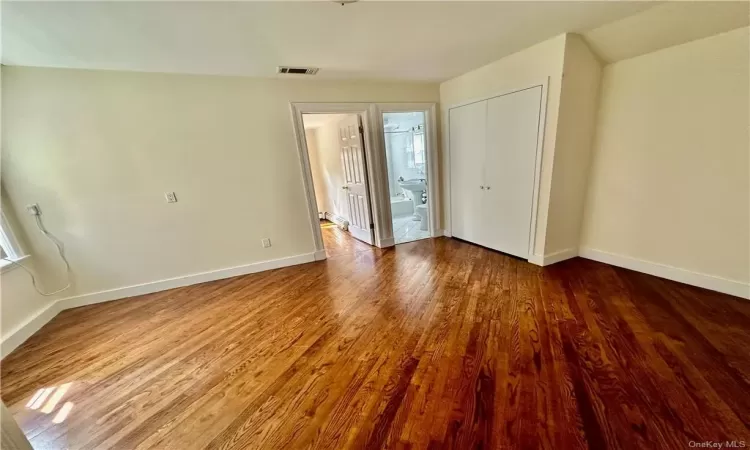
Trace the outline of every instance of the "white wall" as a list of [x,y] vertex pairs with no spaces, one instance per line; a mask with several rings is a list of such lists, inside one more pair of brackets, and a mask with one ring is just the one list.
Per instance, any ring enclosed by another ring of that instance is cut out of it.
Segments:
[[685,273],[700,274],[733,281],[747,292],[750,279],[750,149],[748,98],[750,39],[748,27],[662,50],[606,66],[603,73],[601,101],[582,237],[582,247],[622,256],[630,260],[650,262],[682,269]]
[[308,148],[308,152],[311,171],[315,193],[316,204],[318,209],[318,214],[323,213],[330,209],[328,201],[327,188],[324,181],[320,166],[317,144],[317,136],[316,129],[312,128],[305,128],[305,134],[306,144]]
[[[443,130],[448,130],[447,117],[448,108],[464,102],[480,99],[516,89],[525,88],[549,79],[547,107],[539,201],[536,232],[537,236],[534,253],[543,255],[545,248],[545,236],[547,228],[547,213],[549,206],[559,107],[566,36],[563,34],[501,59],[490,64],[440,84],[440,97],[443,122]],[[444,156],[443,165],[444,180],[449,178],[447,160]],[[444,223],[447,224],[450,216],[450,208],[445,207]],[[443,192],[449,192],[447,186],[443,186]]]
[[345,184],[343,168],[341,157],[339,129],[338,124],[346,118],[348,114],[326,114],[326,122],[315,128],[312,141],[308,139],[308,149],[311,155],[311,167],[319,212],[326,212],[335,214],[348,220],[348,207],[346,201],[346,193],[342,188]]
[[570,258],[577,253],[587,188],[588,177],[596,119],[602,65],[580,36],[573,34],[566,34],[563,75],[556,138],[544,253],[549,255],[564,253]]
[[386,130],[385,137],[385,145],[388,167],[389,186],[392,197],[405,191],[398,184],[398,180],[401,176],[405,180],[427,178],[426,171],[426,165],[420,169],[416,167],[409,167],[411,157],[407,152],[407,147],[413,147],[413,134],[407,131],[420,125],[425,130],[425,116],[423,112],[392,112],[383,114],[383,120],[399,126],[392,130]]
[[[19,325],[30,321],[37,315],[51,307],[54,302],[53,298],[42,296],[35,291],[29,274],[19,267],[15,266],[7,266],[0,277],[0,333],[4,341],[16,332]],[[28,249],[28,240],[16,217],[10,201],[3,191],[1,198],[2,202],[0,204],[23,252]],[[38,282],[41,290],[50,292],[60,288],[65,285],[45,285],[43,279],[39,278]],[[37,269],[34,258],[22,260],[23,265],[34,273]],[[9,347],[3,342],[0,354],[5,355]],[[40,233],[35,227],[32,232]],[[11,347],[19,342],[9,343]],[[63,263],[58,260],[61,268]]]
[[[74,275],[74,287],[64,295],[78,295],[312,252],[314,248],[289,106],[290,102],[436,102],[439,96],[437,84],[262,79],[12,67],[5,67],[2,79],[2,183],[15,207],[39,202],[48,228],[65,242]],[[56,257],[53,248],[34,233],[30,216],[19,215],[36,262],[52,267]],[[3,311],[12,302],[38,303],[22,294],[14,273],[13,280],[3,277]],[[60,281],[61,270],[43,269],[45,281],[51,286]],[[167,205],[162,194],[175,191],[180,202]],[[269,237],[274,246],[263,250],[259,240]],[[5,322],[4,327],[14,327],[19,318]]]
[[[4,356],[28,336],[18,330],[21,326],[33,320],[38,315],[43,315],[45,311],[55,314],[52,308],[55,299],[39,295],[34,289],[28,274],[18,267],[6,267],[4,272],[0,276],[0,337],[2,344],[0,348],[0,357]],[[0,205],[13,232],[22,250],[25,254],[29,247],[25,233],[17,219],[11,203],[4,189],[0,189]],[[22,264],[32,271],[36,270],[34,259],[25,259]],[[0,65],[0,84],[2,80],[4,68]],[[46,317],[40,317],[40,324],[45,321]],[[0,102],[2,99],[2,89],[0,89]],[[40,286],[44,280],[39,279]],[[11,338],[15,335],[16,339]]]

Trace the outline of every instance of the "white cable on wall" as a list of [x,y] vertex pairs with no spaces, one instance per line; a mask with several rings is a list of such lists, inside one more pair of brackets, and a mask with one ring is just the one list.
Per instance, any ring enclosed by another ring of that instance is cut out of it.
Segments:
[[52,292],[47,293],[39,289],[36,278],[32,271],[19,262],[10,259],[6,257],[1,258],[21,268],[28,273],[31,278],[34,289],[42,296],[51,296],[59,293],[71,287],[71,270],[70,265],[65,255],[64,244],[46,229],[41,219],[41,213],[37,208],[34,215],[37,226],[43,235],[53,243],[56,247],[58,252],[66,267],[66,285],[62,288]]

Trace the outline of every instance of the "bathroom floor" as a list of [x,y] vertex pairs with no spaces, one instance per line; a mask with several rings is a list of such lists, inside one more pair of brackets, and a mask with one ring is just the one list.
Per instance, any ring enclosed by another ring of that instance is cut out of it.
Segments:
[[429,231],[424,231],[419,229],[420,225],[420,221],[414,221],[412,215],[396,217],[393,218],[393,229],[395,241],[396,244],[429,238]]

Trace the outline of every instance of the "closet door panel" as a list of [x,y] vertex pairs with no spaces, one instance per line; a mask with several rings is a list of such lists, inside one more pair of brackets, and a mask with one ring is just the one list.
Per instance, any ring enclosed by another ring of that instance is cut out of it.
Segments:
[[484,224],[483,235],[484,245],[503,252],[528,259],[528,254],[537,143],[540,110],[541,86],[490,99],[487,108],[487,144],[486,159],[484,167],[486,184],[483,219]]
[[450,152],[451,218],[451,232],[456,237],[481,244],[482,227],[481,214],[482,193],[486,192],[479,187],[483,185],[483,168],[487,130],[487,100],[463,106],[451,109],[449,113]]

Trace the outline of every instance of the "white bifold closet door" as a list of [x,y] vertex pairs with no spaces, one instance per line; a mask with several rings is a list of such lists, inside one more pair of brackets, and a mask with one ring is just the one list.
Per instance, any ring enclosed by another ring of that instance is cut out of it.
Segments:
[[452,232],[454,236],[506,253],[528,259],[538,133],[541,95],[541,87],[534,87],[450,110],[451,220]]
[[485,190],[484,215],[486,221],[485,246],[520,257],[528,258],[534,183],[541,91],[541,86],[511,94],[493,98],[488,100],[487,113],[487,148],[484,169]]
[[473,242],[479,243],[482,239],[482,224],[477,215],[481,208],[480,184],[483,177],[483,166],[476,162],[484,160],[486,132],[487,106],[484,101],[449,110],[450,130],[451,198],[452,235]]

